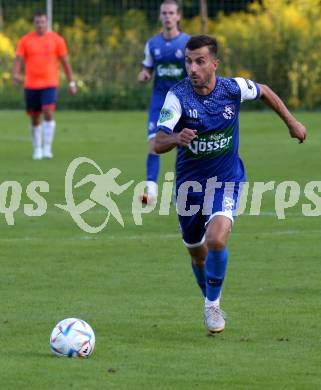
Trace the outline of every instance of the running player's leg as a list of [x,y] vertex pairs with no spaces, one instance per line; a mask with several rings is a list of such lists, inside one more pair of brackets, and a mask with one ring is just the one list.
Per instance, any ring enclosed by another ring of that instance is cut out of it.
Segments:
[[225,326],[225,320],[222,312],[220,308],[220,298],[227,267],[228,260],[227,243],[228,235],[232,225],[232,221],[227,217],[222,215],[218,215],[213,217],[207,226],[206,235],[206,243],[208,247],[208,251],[205,263],[206,285],[206,294],[204,312],[205,323],[210,333],[218,333],[224,330]]
[[34,160],[38,160],[42,159],[43,155],[42,148],[42,140],[41,117],[41,106],[40,91],[33,89],[25,89],[25,96],[26,110],[31,120],[31,135],[33,147],[33,153],[32,157]]
[[206,234],[206,241],[208,249],[208,253],[206,259],[206,302],[216,302],[219,306],[219,300],[224,279],[226,270],[228,257],[227,252],[227,241],[230,230],[231,230],[232,222],[229,217],[222,215],[215,215],[207,225]]
[[[190,253],[192,260],[192,266],[197,282],[201,289],[205,298],[204,317],[205,323],[210,333],[217,333],[223,331],[225,327],[225,322],[223,314],[220,308],[220,299],[221,291],[225,275],[227,263],[227,251],[226,246],[228,235],[232,225],[233,217],[233,207],[229,204],[232,208],[226,209],[224,190],[215,192],[215,198],[210,203],[209,215],[203,215],[204,211],[203,196],[192,195],[187,196],[186,205],[177,204],[177,208],[179,215],[179,221],[184,243]],[[183,214],[195,207],[200,209],[194,215],[188,216]]]
[[191,264],[194,275],[204,297],[206,297],[206,288],[205,267],[204,267],[207,254],[207,247],[205,241],[205,225],[206,219],[202,214],[201,209],[193,215],[189,216],[183,215],[179,211],[190,209],[191,205],[200,205],[203,200],[198,197],[191,196],[186,199],[186,205],[177,205],[178,214],[180,228],[182,235],[183,242],[187,249],[191,257]]
[[240,191],[238,186],[232,188],[220,189],[216,191],[212,207],[212,214],[208,216],[208,220],[206,224],[206,233],[205,237],[208,250],[205,264],[206,282],[206,295],[204,311],[205,323],[210,333],[217,333],[223,331],[225,327],[225,321],[220,306],[220,299],[228,261],[227,240],[233,223]]
[[207,255],[207,251],[208,251],[206,243],[204,243],[199,246],[195,247],[191,247],[187,248],[191,257],[191,264],[194,275],[197,282],[201,290],[204,297],[206,297],[206,288],[205,265],[205,260]]
[[43,128],[43,156],[46,158],[53,158],[52,150],[52,146],[54,138],[55,129],[56,123],[54,119],[54,114],[56,106],[57,94],[57,88],[49,88],[42,90],[42,109],[44,117]]
[[148,131],[148,152],[146,162],[146,169],[147,191],[147,195],[142,198],[143,203],[154,203],[157,197],[157,183],[160,167],[160,157],[155,151],[155,140],[157,125],[159,114],[159,109],[151,108],[149,112]]

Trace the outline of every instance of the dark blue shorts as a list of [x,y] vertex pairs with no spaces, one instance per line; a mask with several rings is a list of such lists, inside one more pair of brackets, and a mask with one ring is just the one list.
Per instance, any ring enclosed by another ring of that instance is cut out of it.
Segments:
[[56,106],[57,98],[57,88],[46,88],[44,89],[25,89],[25,96],[26,108],[27,112],[31,115],[39,114],[45,109],[50,109],[54,110]]
[[240,183],[236,183],[234,187],[217,189],[216,188],[214,196],[207,199],[203,195],[195,193],[190,194],[185,197],[177,197],[177,209],[180,229],[182,234],[183,242],[187,247],[192,248],[202,245],[205,241],[205,233],[207,224],[217,215],[222,215],[230,219],[233,224],[236,214],[240,199],[242,187]]

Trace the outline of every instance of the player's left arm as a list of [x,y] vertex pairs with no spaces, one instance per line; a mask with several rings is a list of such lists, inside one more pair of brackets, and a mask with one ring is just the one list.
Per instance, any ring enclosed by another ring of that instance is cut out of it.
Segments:
[[13,80],[15,85],[18,85],[23,79],[23,77],[21,75],[21,71],[23,64],[24,61],[22,56],[18,55],[15,56],[13,67]]
[[68,58],[67,55],[62,55],[64,56],[60,56],[59,59],[62,65],[64,72],[69,83],[69,90],[72,95],[76,94],[77,92],[77,86],[73,78],[73,74],[71,66]]
[[303,124],[296,120],[296,118],[292,115],[278,95],[270,88],[266,85],[262,84],[259,84],[260,92],[260,98],[264,103],[270,107],[277,113],[287,126],[290,134],[292,138],[297,138],[301,144],[306,138],[306,130]]
[[63,37],[55,33],[54,37],[56,44],[56,53],[57,57],[62,65],[64,72],[69,83],[69,92],[73,95],[77,93],[77,86],[73,78],[73,74],[71,66],[68,57],[68,51],[66,43]]

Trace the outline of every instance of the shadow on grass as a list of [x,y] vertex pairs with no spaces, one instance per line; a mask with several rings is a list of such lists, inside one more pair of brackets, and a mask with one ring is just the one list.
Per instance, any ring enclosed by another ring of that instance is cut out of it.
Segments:
[[57,356],[53,355],[50,351],[46,352],[34,351],[22,351],[17,354],[15,351],[15,356],[19,355],[21,357],[30,359],[31,358],[35,358],[40,359],[38,358],[47,359],[59,359]]

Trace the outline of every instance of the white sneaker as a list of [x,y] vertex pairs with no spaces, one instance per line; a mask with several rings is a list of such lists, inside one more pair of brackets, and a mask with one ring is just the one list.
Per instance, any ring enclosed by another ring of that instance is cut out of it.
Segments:
[[43,157],[47,159],[49,159],[53,158],[53,155],[50,147],[46,146],[45,146],[43,150]]
[[223,331],[225,327],[225,323],[224,314],[222,310],[221,310],[219,306],[212,305],[210,306],[205,306],[204,311],[204,321],[209,333],[210,334],[219,333]]
[[43,156],[42,148],[36,148],[35,150],[34,148],[33,157],[32,155],[33,160],[40,160],[44,157]]

